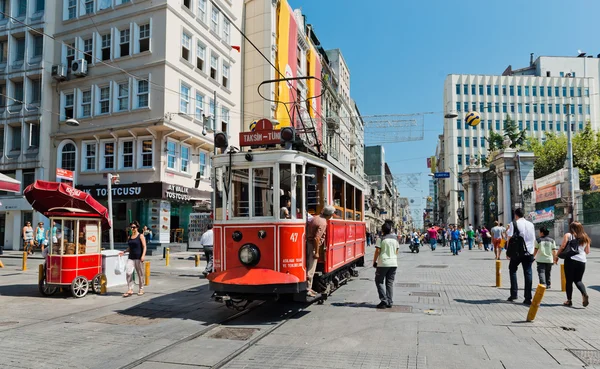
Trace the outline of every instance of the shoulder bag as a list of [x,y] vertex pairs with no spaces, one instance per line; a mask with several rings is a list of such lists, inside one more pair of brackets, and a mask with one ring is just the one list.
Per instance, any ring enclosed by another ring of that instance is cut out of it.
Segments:
[[558,256],[559,258],[564,259],[569,259],[573,256],[579,254],[579,244],[578,240],[571,235],[571,239],[568,241],[563,250]]

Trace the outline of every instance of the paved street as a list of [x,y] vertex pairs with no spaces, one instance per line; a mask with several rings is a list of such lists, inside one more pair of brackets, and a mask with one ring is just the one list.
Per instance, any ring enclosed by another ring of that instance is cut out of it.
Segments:
[[377,310],[372,268],[362,268],[360,276],[338,290],[322,305],[266,303],[223,325],[216,324],[237,313],[211,301],[206,281],[196,278],[203,266],[196,269],[187,254],[174,255],[169,268],[157,257],[152,260],[153,277],[144,297],[121,298],[124,288],[112,289],[107,296],[89,295],[76,301],[67,294],[48,298],[39,297],[36,284],[38,260],[29,260],[29,271],[20,273],[20,259],[2,259],[6,267],[0,270],[0,368],[94,368],[181,369],[193,367],[263,368],[580,368],[589,363],[600,367],[600,314],[600,256],[591,255],[584,280],[588,286],[592,304],[583,310],[577,290],[574,295],[575,308],[570,309],[560,306],[565,298],[560,289],[559,267],[554,269],[552,290],[547,291],[535,323],[524,323],[528,308],[520,304],[507,302],[509,281],[506,261],[503,265],[503,288],[494,288],[494,261],[491,253],[477,250],[463,252],[458,256],[452,256],[447,248],[439,248],[434,252],[425,249],[419,254],[410,254],[405,244],[401,253],[393,309]]

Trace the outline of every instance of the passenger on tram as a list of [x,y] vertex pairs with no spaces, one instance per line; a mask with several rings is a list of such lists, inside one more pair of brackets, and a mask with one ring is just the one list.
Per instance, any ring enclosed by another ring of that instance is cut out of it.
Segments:
[[307,278],[308,296],[315,297],[316,293],[312,288],[313,279],[316,269],[320,250],[325,241],[325,236],[327,225],[327,220],[331,219],[336,209],[331,205],[327,205],[322,209],[321,214],[313,217],[311,221],[307,226]]
[[283,219],[291,219],[290,211],[291,207],[291,199],[286,197],[281,197],[280,202],[282,206],[280,210],[280,218]]

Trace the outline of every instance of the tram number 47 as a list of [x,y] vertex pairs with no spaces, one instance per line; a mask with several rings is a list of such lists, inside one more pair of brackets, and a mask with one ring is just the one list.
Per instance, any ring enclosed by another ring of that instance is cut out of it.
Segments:
[[297,242],[299,233],[295,232],[290,235],[290,240],[293,242]]

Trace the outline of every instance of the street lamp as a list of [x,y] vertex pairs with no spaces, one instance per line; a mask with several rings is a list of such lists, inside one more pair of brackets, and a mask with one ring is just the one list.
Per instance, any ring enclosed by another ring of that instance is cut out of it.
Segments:
[[67,119],[65,122],[66,125],[74,127],[78,127],[80,124],[76,119],[70,118],[71,119]]
[[108,208],[110,221],[109,238],[109,245],[111,250],[115,249],[114,248],[113,218],[112,199],[112,184],[119,184],[120,180],[119,181],[120,176],[117,174],[107,173],[107,182]]

